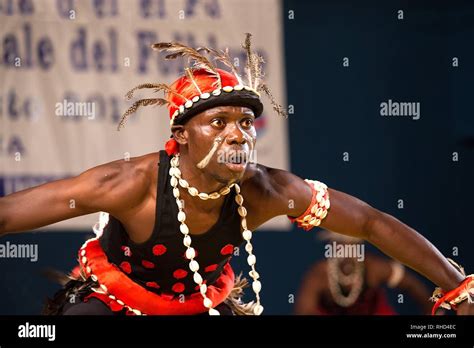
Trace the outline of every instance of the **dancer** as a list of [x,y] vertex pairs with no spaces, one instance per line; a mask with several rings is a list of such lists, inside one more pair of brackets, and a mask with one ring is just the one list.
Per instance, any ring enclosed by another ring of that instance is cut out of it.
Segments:
[[[79,270],[47,307],[47,312],[57,314],[133,314],[137,315],[194,314],[262,314],[264,309],[260,297],[262,283],[256,268],[256,257],[251,241],[253,230],[275,216],[286,215],[306,231],[318,225],[345,235],[366,239],[387,254],[423,274],[444,290],[437,291],[437,306],[442,305],[457,308],[459,313],[473,313],[466,300],[474,277],[463,275],[427,240],[405,224],[357,199],[314,180],[304,180],[286,171],[267,167],[250,161],[256,140],[254,121],[262,112],[261,93],[268,96],[276,113],[286,117],[286,111],[275,101],[263,79],[262,58],[252,51],[248,33],[243,46],[247,53],[246,78],[240,77],[227,52],[210,48],[195,49],[179,43],[157,43],[152,48],[166,53],[166,59],[184,58],[193,64],[170,86],[160,83],[148,83],[135,87],[126,96],[131,99],[137,90],[152,89],[165,92],[165,96],[137,100],[124,114],[118,128],[123,127],[128,117],[141,107],[149,105],[168,105],[172,137],[162,151],[127,160],[114,161],[91,169],[76,177],[49,183],[0,198],[0,230],[2,234],[29,230],[74,217],[101,211],[105,213],[96,227],[97,237],[87,241],[79,250]],[[244,243],[256,300],[246,305],[239,301],[244,282],[235,277],[229,262],[235,248]],[[212,60],[222,63],[229,71],[218,69]],[[309,160],[314,161],[310,149],[305,149]]]

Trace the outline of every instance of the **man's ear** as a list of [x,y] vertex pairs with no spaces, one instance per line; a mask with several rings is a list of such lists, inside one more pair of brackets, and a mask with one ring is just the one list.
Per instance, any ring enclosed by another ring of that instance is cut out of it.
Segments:
[[171,131],[175,140],[179,143],[177,144],[183,145],[187,144],[187,132],[185,131],[185,127],[182,125],[174,125],[171,127]]

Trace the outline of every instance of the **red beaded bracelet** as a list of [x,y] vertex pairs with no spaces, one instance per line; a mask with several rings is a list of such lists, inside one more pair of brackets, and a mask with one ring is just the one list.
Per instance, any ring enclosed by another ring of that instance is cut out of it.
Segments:
[[330,203],[328,190],[326,185],[320,182],[306,179],[305,181],[309,184],[312,190],[312,197],[311,202],[306,211],[297,218],[288,217],[292,223],[296,221],[298,227],[300,227],[307,231],[308,231],[315,227],[320,225],[321,221],[327,216],[328,210],[330,207]]
[[458,305],[468,299],[472,296],[474,296],[474,275],[469,275],[464,279],[458,287],[447,292],[440,289],[435,290],[435,292],[432,298],[435,302],[432,311],[432,315],[434,315],[439,307],[456,310]]

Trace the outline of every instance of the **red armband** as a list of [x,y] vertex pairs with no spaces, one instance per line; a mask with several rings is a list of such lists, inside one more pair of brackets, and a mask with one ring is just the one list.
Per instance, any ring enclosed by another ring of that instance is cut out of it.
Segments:
[[311,202],[305,212],[298,217],[294,218],[287,216],[291,222],[296,222],[298,227],[300,227],[307,231],[311,229],[316,226],[319,226],[321,222],[327,215],[328,211],[330,207],[330,202],[328,190],[327,186],[319,181],[315,181],[306,179],[305,181],[309,184],[312,190],[312,197]]

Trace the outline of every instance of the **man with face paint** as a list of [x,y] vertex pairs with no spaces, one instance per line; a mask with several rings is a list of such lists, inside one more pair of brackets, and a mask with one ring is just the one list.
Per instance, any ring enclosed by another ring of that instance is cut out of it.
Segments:
[[[125,112],[119,127],[140,107],[150,105],[168,105],[172,138],[166,143],[165,150],[126,161],[120,160],[93,168],[76,177],[53,182],[0,198],[0,234],[29,230],[74,217],[101,211],[101,219],[94,229],[97,235],[82,246],[78,254],[79,265],[45,309],[45,313],[66,315],[85,314],[109,315],[114,314],[152,315],[187,314],[262,314],[264,309],[260,297],[262,284],[251,239],[253,231],[273,217],[286,215],[306,231],[318,225],[345,235],[367,240],[395,259],[424,275],[439,286],[433,297],[437,307],[456,308],[459,313],[474,313],[473,306],[466,301],[472,291],[473,277],[464,275],[461,269],[449,261],[425,238],[398,220],[349,195],[329,188],[321,182],[302,179],[286,171],[267,167],[250,161],[256,142],[255,119],[262,114],[261,92],[269,97],[276,113],[286,116],[283,108],[276,103],[263,79],[262,65],[263,59],[251,50],[249,33],[243,46],[247,52],[246,80],[240,76],[231,62],[228,52],[205,47],[194,49],[178,43],[159,43],[152,46],[156,50],[166,52],[166,59],[185,58],[194,63],[170,86],[160,83],[146,83],[132,89],[126,96],[131,99],[135,91],[149,88],[166,93],[164,98],[139,99]],[[248,254],[249,274],[255,300],[244,305],[240,300],[246,280],[235,276],[229,262],[236,248],[242,245]],[[230,71],[218,69],[207,56],[225,65]],[[76,200],[76,209],[69,209],[70,198]]]

